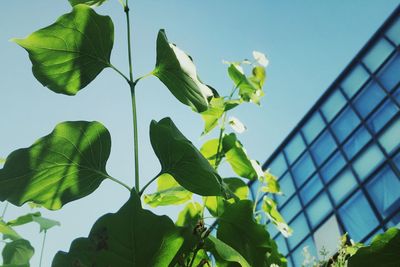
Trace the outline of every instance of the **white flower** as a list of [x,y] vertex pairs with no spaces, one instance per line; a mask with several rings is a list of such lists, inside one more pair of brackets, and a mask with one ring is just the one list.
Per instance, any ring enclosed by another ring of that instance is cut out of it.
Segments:
[[229,124],[232,128],[232,129],[238,133],[242,133],[247,129],[245,125],[238,119],[235,117],[231,116],[229,119]]
[[264,176],[264,172],[259,164],[256,160],[250,160],[251,164],[253,168],[257,174],[258,178],[263,178]]
[[258,63],[259,64],[264,67],[267,67],[269,63],[269,61],[265,55],[265,54],[262,53],[257,51],[253,51],[253,57]]

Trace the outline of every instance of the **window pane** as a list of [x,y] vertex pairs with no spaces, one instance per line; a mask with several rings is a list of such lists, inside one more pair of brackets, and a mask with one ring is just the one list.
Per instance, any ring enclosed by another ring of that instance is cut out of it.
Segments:
[[305,145],[300,134],[296,134],[296,135],[289,143],[285,148],[285,153],[287,157],[289,164],[293,163],[299,156],[304,150],[306,146]]
[[394,96],[399,104],[400,102],[400,86],[396,91],[394,95]]
[[311,158],[308,152],[306,152],[294,166],[292,171],[293,177],[294,175],[294,180],[298,187],[299,187],[307,180],[310,175],[314,172],[315,168]]
[[374,114],[367,122],[369,127],[373,132],[377,133],[399,110],[392,101],[388,99],[385,102]]
[[361,87],[367,80],[369,77],[368,73],[366,71],[362,66],[358,65],[351,72],[345,79],[342,83],[342,88],[347,96],[350,98],[357,93],[357,92]]
[[316,141],[311,147],[311,152],[314,157],[315,161],[318,165],[321,165],[331,154],[336,148],[336,144],[331,134],[331,133],[326,130],[325,131]]
[[307,205],[312,198],[323,189],[323,185],[318,174],[315,174],[308,182],[300,191],[300,196],[305,206],[306,205]]
[[316,113],[315,113],[303,127],[302,131],[306,140],[309,145],[314,139],[322,130],[325,126],[325,125],[321,116],[318,112]]
[[285,240],[285,238],[280,234],[279,236],[274,239],[277,244],[278,248],[278,251],[285,256],[288,254],[288,250]]
[[352,192],[357,186],[357,182],[351,171],[347,168],[340,176],[335,179],[333,183],[329,186],[329,190],[336,205],[340,204],[340,202]]
[[295,191],[295,187],[291,176],[290,173],[286,173],[279,182],[280,187],[282,192],[283,192],[283,195],[276,195],[276,200],[277,202],[279,207],[280,207],[292,196]]
[[322,106],[321,110],[328,122],[332,120],[339,111],[343,108],[346,103],[346,100],[342,93],[337,89]]
[[374,203],[381,214],[384,219],[389,216],[399,209],[400,205],[400,182],[397,176],[389,166],[386,166],[383,170],[378,173],[367,185],[367,189]]
[[385,96],[386,94],[376,82],[372,81],[368,85],[361,93],[354,101],[354,106],[359,113],[364,118],[378,105]]
[[321,169],[320,173],[326,183],[327,183],[343,168],[346,163],[344,158],[341,154],[339,150]]
[[359,190],[347,203],[340,208],[339,212],[345,227],[350,236],[354,241],[358,242],[371,232],[374,228],[378,226],[378,221],[371,209],[371,207],[362,193]]
[[[316,244],[317,251],[322,251],[320,250],[324,249],[330,253],[326,256],[331,256],[335,254],[337,251],[337,246],[339,242],[341,235],[338,223],[336,219],[335,215],[332,215],[322,226],[318,228],[314,234],[315,246]],[[322,261],[321,255],[317,255],[321,257],[320,258]]]
[[367,178],[379,165],[384,159],[384,156],[380,149],[374,144],[371,144],[368,149],[363,152],[356,160],[353,165],[355,170],[359,177],[363,180]]
[[394,160],[394,164],[395,163],[398,170],[400,171],[400,153],[398,153]]
[[379,138],[379,141],[387,153],[391,153],[393,151],[399,146],[400,138],[400,117],[393,122],[391,126],[389,126]]
[[390,91],[400,81],[400,54],[398,53],[396,54],[394,58],[390,60],[384,68],[379,72],[378,77],[382,83],[385,88]]
[[267,227],[267,229],[271,237],[275,237],[276,236],[280,233],[276,226],[271,222],[269,222],[266,227]]
[[280,153],[271,163],[267,168],[269,168],[271,173],[275,175],[276,177],[280,177],[287,169],[287,166],[284,157],[282,153]]
[[317,258],[318,256],[317,250],[316,248],[313,240],[312,237],[309,237],[294,251],[292,257],[294,262],[294,266],[297,267],[301,267],[305,265],[303,265],[304,259],[304,250],[307,250],[309,254],[313,257]]
[[289,247],[292,249],[308,234],[310,230],[309,229],[306,220],[305,216],[302,212],[290,225],[290,227],[294,230],[293,233],[291,237],[287,239],[289,244]]
[[343,148],[346,155],[349,159],[352,159],[357,152],[365,145],[366,145],[371,138],[371,136],[365,128],[366,127],[361,126],[349,140],[345,143]]
[[400,19],[398,18],[397,20],[386,33],[386,36],[390,38],[396,45],[399,45],[400,43]]
[[384,39],[381,39],[374,45],[364,58],[363,61],[367,67],[368,67],[371,72],[375,72],[381,65],[392,52],[394,48],[389,42]]
[[326,193],[327,192],[324,192],[316,199],[307,207],[306,211],[311,223],[312,227],[314,227],[319,223],[331,212],[332,208],[332,206]]
[[284,220],[290,221],[301,209],[301,205],[299,199],[297,195],[295,195],[280,211],[282,216],[286,219]]
[[349,107],[345,109],[333,123],[332,125],[332,129],[334,133],[340,142],[342,142],[358,125],[360,121],[360,120],[354,112],[350,107]]

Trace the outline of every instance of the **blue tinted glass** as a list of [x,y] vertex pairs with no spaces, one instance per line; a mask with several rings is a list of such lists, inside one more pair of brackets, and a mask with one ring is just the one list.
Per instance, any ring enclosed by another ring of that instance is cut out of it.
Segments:
[[294,177],[294,180],[298,187],[300,187],[314,171],[315,167],[310,156],[308,152],[306,152],[299,160],[294,166],[292,170],[292,173]]
[[280,153],[271,163],[268,167],[269,168],[271,173],[275,175],[276,177],[280,177],[287,169],[287,166],[284,157],[282,153]]
[[392,90],[393,89],[395,85],[397,85],[400,80],[400,55],[398,52],[397,55],[389,61],[385,67],[379,72],[378,77],[382,83],[384,87],[388,90]]
[[336,148],[336,144],[330,132],[326,130],[316,141],[311,147],[311,152],[314,157],[315,161],[318,165],[321,165],[331,154]]
[[391,153],[393,151],[398,147],[399,147],[400,141],[400,118],[397,118],[383,133],[379,138],[379,141],[387,153]]
[[372,131],[376,133],[377,132],[397,113],[399,109],[398,108],[392,101],[388,99],[385,102],[367,122],[369,127]]
[[278,247],[278,251],[285,256],[286,255],[288,254],[288,250],[285,240],[285,238],[280,234],[279,236],[274,239],[277,244]]
[[359,113],[364,118],[378,105],[385,96],[386,94],[376,82],[372,81],[366,86],[360,94],[354,101],[354,106]]
[[379,165],[384,159],[384,156],[380,149],[374,144],[372,144],[356,159],[353,165],[354,169],[358,175],[362,180],[366,179]]
[[326,101],[321,107],[321,110],[327,121],[331,121],[339,111],[343,108],[346,103],[346,100],[342,93],[337,89]]
[[326,183],[330,181],[344,166],[346,162],[342,155],[341,154],[339,150],[321,169],[320,173]]
[[387,166],[377,174],[367,185],[367,189],[374,203],[381,214],[385,218],[389,216],[393,213],[400,208],[400,182],[398,178],[390,167]]
[[280,187],[282,192],[283,192],[283,195],[276,195],[276,200],[278,204],[279,208],[280,207],[292,196],[295,191],[295,187],[291,176],[290,173],[286,173],[279,182]]
[[300,191],[300,196],[304,204],[304,205],[308,204],[311,199],[319,192],[322,190],[323,186],[318,174],[315,174]]
[[258,191],[258,189],[260,185],[260,184],[259,180],[255,180],[252,184],[250,188],[251,196],[252,199],[254,200]]
[[374,228],[378,226],[378,221],[364,195],[359,191],[353,196],[339,209],[339,213],[346,229],[349,234],[349,237],[358,242],[371,232]]
[[396,165],[398,170],[400,171],[400,153],[398,153],[394,160],[394,162]]
[[285,148],[284,150],[287,157],[288,161],[290,164],[294,162],[304,150],[306,146],[305,145],[300,134],[297,134],[288,144]]
[[280,211],[282,216],[286,219],[284,220],[290,221],[301,209],[301,205],[299,199],[297,195],[295,195]]
[[325,124],[320,114],[318,112],[313,115],[303,127],[302,131],[306,140],[309,145],[314,139],[322,130],[325,126]]
[[394,95],[394,96],[398,103],[400,103],[400,86],[396,91]]
[[319,223],[331,212],[332,208],[332,206],[326,193],[325,192],[320,195],[315,200],[311,202],[310,206],[307,207],[306,211],[311,223],[312,227],[316,227],[318,223]]
[[384,39],[381,39],[372,47],[364,58],[363,61],[367,67],[368,67],[371,72],[375,72],[381,65],[392,52],[394,48],[389,42]]
[[276,226],[271,222],[270,221],[267,225],[267,229],[271,237],[274,237],[278,235],[279,233],[279,232]]
[[292,250],[297,244],[299,244],[302,239],[308,234],[310,230],[309,229],[306,220],[305,216],[302,212],[291,224],[290,222],[290,227],[294,230],[292,235],[291,237],[287,239],[289,244],[289,246]]
[[294,266],[297,267],[303,267],[304,255],[303,256],[305,247],[307,247],[306,249],[311,256],[312,257],[318,258],[318,255],[316,247],[312,238],[313,237],[309,237],[293,252],[292,257],[294,262]]
[[357,93],[357,92],[361,87],[367,80],[369,78],[369,74],[366,71],[362,66],[358,65],[351,72],[345,79],[342,83],[342,88],[347,96],[350,98]]
[[[259,223],[263,225],[266,224],[267,220],[266,214],[263,212],[262,212],[258,213],[258,215]],[[262,210],[263,201],[259,201],[256,207],[256,210]]]
[[361,126],[350,138],[350,139],[346,141],[343,148],[345,153],[349,159],[352,159],[357,152],[365,145],[366,145],[371,138],[371,136],[365,128],[365,127]]
[[357,186],[357,182],[355,178],[349,169],[346,169],[343,173],[339,175],[329,187],[329,190],[331,194],[334,201],[337,205],[354,190]]
[[360,121],[360,120],[354,112],[350,107],[349,107],[345,109],[333,123],[331,128],[338,139],[341,142],[357,127]]
[[397,19],[397,20],[390,28],[386,33],[386,36],[390,38],[396,45],[399,45],[400,43],[400,18]]

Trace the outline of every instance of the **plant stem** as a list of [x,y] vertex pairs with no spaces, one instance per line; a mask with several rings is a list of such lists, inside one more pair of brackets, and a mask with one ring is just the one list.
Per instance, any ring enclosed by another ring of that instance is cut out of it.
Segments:
[[41,252],[40,256],[39,267],[43,266],[42,265],[42,261],[44,252],[45,242],[46,242],[47,230],[44,230],[44,234],[42,244]]
[[132,189],[127,185],[121,181],[113,177],[109,176],[107,176],[107,178],[121,185],[127,189],[129,190],[127,191],[131,191]]
[[144,193],[145,189],[152,183],[161,175],[159,174],[157,175],[153,178],[140,190],[139,195],[140,196]]
[[6,202],[4,207],[3,210],[1,217],[2,218],[4,218],[6,212],[8,207],[9,202]]
[[197,245],[196,248],[194,252],[193,256],[190,263],[189,262],[189,267],[192,267],[198,252],[200,249]]

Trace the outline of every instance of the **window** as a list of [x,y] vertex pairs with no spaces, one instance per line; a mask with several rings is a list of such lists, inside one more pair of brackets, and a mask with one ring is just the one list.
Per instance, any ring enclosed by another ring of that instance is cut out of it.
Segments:
[[295,135],[295,136],[289,143],[285,148],[284,150],[287,157],[288,161],[290,164],[294,162],[304,150],[306,146],[305,145],[300,134],[299,133]]
[[385,101],[385,102],[367,122],[369,127],[373,132],[377,133],[399,110],[393,102],[389,99]]
[[302,131],[306,140],[309,145],[322,130],[325,126],[325,124],[321,116],[317,111],[308,121],[303,127]]
[[400,55],[398,52],[387,64],[383,69],[379,72],[378,77],[382,83],[385,88],[389,91],[393,89],[395,85],[397,85],[400,80]]
[[395,150],[399,145],[400,139],[400,118],[397,118],[385,131],[379,138],[379,141],[385,150],[388,154]]
[[326,130],[325,131],[316,141],[311,147],[311,152],[314,157],[315,161],[317,165],[321,165],[327,158],[336,148],[336,145],[334,140],[330,132]]
[[279,233],[279,231],[275,225],[270,221],[266,226],[269,233],[271,237],[277,236]]
[[314,238],[316,246],[317,251],[322,251],[320,250],[324,249],[330,253],[326,256],[331,256],[337,252],[337,248],[341,235],[338,223],[336,219],[335,215],[332,215],[322,226],[318,228],[314,234]]
[[395,163],[397,168],[399,171],[400,173],[400,153],[398,153],[396,157],[394,159],[394,163]]
[[329,190],[334,201],[336,205],[340,204],[357,186],[357,182],[351,171],[347,169],[337,177],[329,187]]
[[278,251],[285,256],[286,255],[288,254],[288,250],[285,240],[285,239],[281,234],[279,235],[274,239],[276,242],[278,247]]
[[300,187],[308,178],[314,171],[315,167],[308,152],[306,152],[293,167],[292,173],[294,177],[294,180],[298,187]]
[[364,196],[360,190],[354,196],[350,198],[348,202],[340,208],[339,212],[347,232],[348,232],[350,237],[356,242],[360,241],[373,230],[378,226],[378,221],[371,209],[371,207]]
[[384,219],[400,208],[400,183],[399,179],[393,171],[389,166],[385,166],[367,185],[367,189],[374,203]]
[[323,192],[322,194],[318,196],[315,200],[311,202],[310,206],[307,207],[306,212],[309,218],[312,227],[316,227],[332,210],[332,206],[326,193],[327,192]]
[[291,176],[290,173],[286,173],[279,182],[280,187],[284,195],[276,195],[276,200],[278,204],[279,208],[280,207],[293,195],[295,191],[295,187]]
[[349,159],[352,159],[357,153],[360,150],[368,143],[371,138],[371,136],[365,128],[366,127],[362,126],[349,138],[351,139],[347,140],[343,147],[343,149],[346,155]]
[[271,163],[268,167],[269,168],[270,168],[271,173],[275,175],[276,177],[280,177],[287,169],[287,166],[284,157],[285,156],[281,153],[276,156],[276,157]]
[[339,150],[321,169],[320,173],[326,183],[327,183],[343,168],[346,163],[343,157],[340,152]]
[[394,96],[398,103],[400,104],[400,87],[398,87],[398,88],[394,94]]
[[380,149],[374,144],[371,144],[356,160],[353,165],[355,170],[359,177],[363,180],[367,178],[380,164],[384,159],[384,156]]
[[327,101],[322,105],[321,110],[323,114],[328,122],[332,120],[339,111],[345,106],[346,102],[346,100],[342,93],[337,88],[336,91],[332,93],[329,97]]
[[252,199],[254,200],[256,196],[260,185],[260,182],[257,178],[252,184],[250,188],[251,196]]
[[381,39],[373,46],[364,58],[363,61],[368,68],[371,72],[375,72],[392,52],[394,48],[389,42],[384,39]]
[[400,21],[399,17],[395,23],[394,21],[394,23],[388,31],[387,30],[386,36],[392,40],[396,45],[399,45],[400,43]]
[[354,112],[350,107],[349,107],[345,109],[333,123],[331,128],[338,139],[341,142],[357,127],[360,121],[360,120]]
[[305,216],[302,212],[291,224],[290,222],[290,227],[295,230],[290,238],[287,239],[290,248],[292,249],[304,239],[309,232],[310,230],[307,224]]
[[307,205],[314,196],[322,190],[323,186],[323,185],[318,174],[315,174],[300,191],[300,197],[302,200],[304,205]]
[[304,256],[304,250],[307,250],[309,254],[313,257],[317,258],[318,257],[318,253],[313,240],[312,237],[309,237],[294,251],[292,256],[294,264],[295,267],[301,267],[303,266]]
[[359,96],[357,96],[353,103],[355,108],[364,119],[381,101],[385,96],[386,94],[376,82],[372,81],[367,85],[367,86],[361,93]]
[[349,98],[356,94],[361,87],[367,80],[369,77],[368,73],[366,71],[362,66],[359,65],[355,67],[345,79],[342,83],[342,86],[341,86],[345,93],[348,97]]
[[280,211],[285,220],[290,221],[297,213],[301,211],[301,205],[299,199],[297,195],[295,195]]

